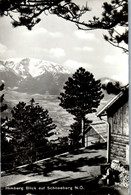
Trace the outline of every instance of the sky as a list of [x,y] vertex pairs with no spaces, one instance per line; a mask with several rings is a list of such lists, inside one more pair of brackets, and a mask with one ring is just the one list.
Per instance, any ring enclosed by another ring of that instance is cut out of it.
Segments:
[[[0,18],[0,60],[5,60],[11,58],[24,58],[28,57],[42,59],[42,60],[51,61],[61,65],[69,70],[73,73],[80,67],[84,67],[88,71],[94,74],[95,78],[98,79],[103,77],[107,77],[118,80],[124,84],[128,84],[128,75],[129,71],[128,64],[128,55],[123,53],[121,49],[114,47],[104,40],[103,35],[107,33],[103,30],[86,31],[80,30],[79,31],[76,25],[54,15],[47,14],[49,15],[41,14],[41,22],[38,24],[30,31],[25,27],[21,27],[13,28],[10,21],[9,17],[4,17]],[[93,11],[88,12],[83,18],[87,18],[90,19],[94,15],[99,15],[102,9],[101,6],[103,0],[88,0],[87,6]],[[85,0],[75,0],[76,2],[85,4]]]

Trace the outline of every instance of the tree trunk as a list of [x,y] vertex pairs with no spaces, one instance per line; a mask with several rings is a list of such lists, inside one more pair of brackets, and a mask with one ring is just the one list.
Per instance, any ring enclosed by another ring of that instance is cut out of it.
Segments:
[[85,121],[83,117],[81,120],[81,126],[82,140],[82,146],[85,147]]

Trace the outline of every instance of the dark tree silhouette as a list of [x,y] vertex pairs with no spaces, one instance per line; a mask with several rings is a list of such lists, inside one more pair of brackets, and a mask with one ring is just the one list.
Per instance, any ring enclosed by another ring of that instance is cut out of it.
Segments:
[[[1,137],[1,163],[2,161],[1,169],[3,170],[5,167],[6,165],[6,169],[8,167],[9,169],[10,165],[9,166],[8,162],[5,156],[10,154],[13,150],[13,146],[11,142],[8,142],[8,138],[10,138],[10,135],[8,129],[6,128],[6,124],[8,120],[8,118],[3,115],[5,115],[4,112],[8,107],[7,108],[7,104],[4,103],[4,94],[1,94],[0,99],[0,105],[1,103],[0,110],[1,114],[0,118],[1,128],[0,126],[1,133],[0,131]],[[4,84],[3,82],[0,86],[0,91],[3,92],[4,88]]]
[[[6,126],[10,135],[11,138],[9,142],[13,148],[12,147],[12,152],[10,156],[7,151],[7,153],[5,157],[3,155],[3,162],[5,163],[6,159],[10,159],[11,164],[10,167],[6,166],[3,168],[6,169],[11,168],[16,166],[35,161],[38,158],[39,159],[43,158],[44,153],[50,148],[48,140],[48,137],[54,134],[53,131],[56,127],[52,120],[49,116],[48,111],[43,109],[42,107],[35,103],[34,99],[32,99],[29,104],[23,103],[25,102],[20,102],[12,109],[11,114],[12,115],[10,119],[6,122]],[[15,155],[15,160],[14,158]]]
[[81,127],[82,125],[81,131],[83,138],[83,146],[84,144],[84,139],[85,123],[87,123],[87,119],[85,118],[86,114],[96,112],[96,108],[98,107],[103,96],[101,89],[101,84],[99,80],[95,80],[93,74],[92,74],[84,69],[85,68],[80,68],[71,76],[73,77],[69,77],[63,88],[64,88],[64,92],[62,93],[60,93],[60,97],[57,98],[60,100],[60,104],[59,105],[63,107],[65,109],[70,113],[76,117],[76,121],[77,120],[81,121]]
[[[32,162],[36,160],[38,155],[39,159],[43,158],[44,153],[46,150],[47,152],[50,147],[50,145],[48,141],[48,137],[54,134],[53,130],[57,127],[56,126],[53,122],[51,118],[49,116],[48,111],[43,109],[42,107],[35,103],[34,99],[31,99],[30,103],[29,104],[23,103],[25,102],[20,102],[12,109],[11,114],[11,118],[8,119],[3,125],[2,143],[2,170],[10,169],[19,165],[26,163]],[[7,141],[7,136],[11,139]]]
[[[4,124],[7,119],[8,118],[3,117],[2,113],[7,109],[7,104],[4,103],[4,94],[1,94],[0,99],[0,105],[1,119],[0,117],[1,125],[1,141],[3,141],[1,142],[6,141],[6,131],[4,127]],[[4,84],[3,82],[0,86],[0,91],[3,91],[4,89]]]
[[115,95],[119,94],[122,89],[122,87],[119,82],[111,83],[113,82],[108,82],[107,84],[103,84],[102,87],[103,89],[107,91],[108,94],[115,94]]
[[70,142],[71,140],[71,145],[75,146],[75,148],[80,146],[80,141],[82,137],[81,134],[81,121],[77,121],[71,125],[71,129],[68,131],[70,131],[69,138]]
[[50,14],[54,14],[67,20],[73,21],[77,21],[81,16],[83,14],[90,9],[87,8],[87,6],[81,8],[71,0],[18,0],[1,0],[0,3],[0,15],[3,16],[8,16],[12,19],[12,23],[14,27],[21,26],[26,26],[30,31],[32,28],[32,27],[41,21],[40,16],[44,11],[45,14],[49,13]]
[[[108,3],[106,1],[102,6],[104,10],[100,18],[96,16],[93,17],[93,20],[91,20],[87,23],[85,25],[84,21],[82,25],[86,27],[84,30],[93,29],[104,29],[108,31],[108,35],[104,35],[104,39],[114,46],[120,48],[126,53],[128,53],[128,0],[112,0],[112,1]],[[80,26],[77,27],[81,28]]]
[[72,22],[76,24],[78,28],[84,30],[88,30],[103,29],[108,31],[108,35],[104,35],[104,39],[114,46],[120,48],[126,53],[128,53],[128,0],[113,0],[109,2],[105,1],[105,3],[103,3],[103,12],[101,13],[101,17],[94,16],[91,20],[83,21],[81,20],[81,16],[87,12],[88,11],[90,11],[86,4],[81,7],[76,3],[71,0],[47,0],[49,1],[41,0],[1,0],[0,3],[0,16],[8,16],[12,19],[12,23],[14,27],[21,26],[26,26],[31,31],[32,27],[41,21],[40,16],[44,11],[45,14],[49,13],[50,14],[54,14],[62,18]]
[[[4,99],[4,94],[1,94],[0,98],[0,102],[1,106],[0,107],[1,112],[2,112],[7,109],[7,105],[3,103]],[[3,91],[4,89],[4,84],[3,82],[0,86],[0,91]]]
[[28,147],[35,148],[46,145],[47,141],[47,138],[53,134],[52,130],[55,129],[56,125],[52,123],[54,122],[52,120],[49,116],[48,111],[43,109],[42,107],[35,103],[34,99],[32,99],[29,105],[23,102],[19,102],[13,109],[11,112],[12,116],[11,120],[9,121],[7,125],[8,125],[9,129],[13,129],[11,131],[12,136],[16,146],[19,148],[20,147]]

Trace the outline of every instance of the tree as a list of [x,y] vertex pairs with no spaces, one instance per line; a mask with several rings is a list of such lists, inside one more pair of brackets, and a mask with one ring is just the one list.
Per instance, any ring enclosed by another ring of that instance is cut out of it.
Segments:
[[[10,166],[11,165],[6,163],[8,162],[6,156],[10,154],[13,150],[13,146],[11,142],[8,142],[8,138],[10,137],[9,134],[8,129],[5,128],[6,124],[8,120],[7,116],[3,116],[5,115],[4,113],[5,109],[6,111],[8,107],[7,108],[7,104],[4,103],[4,94],[1,94],[0,99],[0,104],[1,104],[0,108],[1,116],[0,120],[1,124],[1,133],[0,131],[1,135],[1,160],[2,164],[1,166],[2,170],[5,170],[5,168],[9,168]],[[4,89],[4,84],[3,82],[0,86],[0,91],[3,91]]]
[[[108,35],[104,35],[104,39],[114,46],[120,48],[126,53],[128,53],[128,0],[112,0],[111,2],[107,3],[108,2],[103,3],[103,6],[102,6],[104,10],[100,17],[94,16],[92,20],[86,21],[88,22],[83,21],[80,25],[78,23],[78,27],[79,29],[88,30],[103,29],[108,31]],[[84,25],[84,29],[80,27]]]
[[32,162],[33,157],[35,161],[36,159],[36,153],[41,153],[42,151],[42,159],[43,157],[44,149],[46,150],[48,147],[48,140],[47,138],[52,135],[53,135],[53,131],[56,127],[52,120],[49,116],[48,111],[43,109],[42,107],[35,103],[34,99],[32,99],[29,104],[23,103],[25,102],[20,102],[12,109],[11,114],[12,114],[11,118],[6,125],[7,125],[9,130],[12,137],[11,143],[12,142],[15,148],[17,165],[27,162]]
[[80,145],[80,141],[82,137],[81,134],[81,121],[77,121],[71,125],[70,134],[69,133],[69,138],[71,142],[71,146],[72,145],[76,147],[79,147]]
[[[4,124],[7,119],[8,118],[3,117],[2,114],[7,108],[7,104],[4,103],[4,94],[1,94],[0,99],[0,106],[1,104],[0,108],[1,116],[0,122],[1,120],[1,134],[2,148],[4,144],[4,142],[8,141],[6,139],[6,133],[7,133],[4,127]],[[0,91],[3,91],[4,89],[4,84],[3,82],[0,86]]]
[[108,94],[115,94],[115,95],[119,94],[122,89],[122,88],[119,82],[111,83],[113,82],[108,82],[107,84],[103,84],[102,87],[105,91],[106,90]]
[[13,140],[20,146],[38,147],[42,145],[45,145],[47,138],[53,134],[51,131],[56,128],[56,127],[57,126],[52,123],[52,119],[50,118],[47,110],[45,110],[40,106],[36,104],[35,103],[34,99],[32,99],[29,105],[25,105],[27,104],[23,102],[20,102],[15,106],[11,112],[12,116],[11,120],[8,123],[9,128],[12,128],[12,132]]
[[44,12],[47,16],[47,13],[52,14],[54,14],[67,20],[74,21],[72,20],[77,21],[80,17],[83,14],[88,10],[87,6],[81,8],[71,0],[18,0],[1,0],[0,3],[0,15],[3,16],[8,16],[12,19],[12,23],[14,27],[25,25],[29,30],[31,30],[33,26],[40,22],[41,20],[39,16]]
[[60,104],[59,105],[63,107],[65,109],[70,113],[75,116],[77,121],[81,121],[81,131],[83,138],[83,145],[84,143],[84,138],[85,124],[89,121],[85,118],[86,114],[96,112],[96,108],[98,107],[103,96],[101,89],[101,84],[99,80],[95,80],[93,74],[92,74],[84,69],[85,68],[80,68],[71,76],[73,77],[69,77],[63,88],[64,88],[64,92],[60,93],[60,97],[57,98],[60,100]]
[[104,11],[101,13],[101,17],[94,16],[92,19],[93,20],[81,21],[81,16],[91,9],[89,9],[86,4],[81,7],[76,3],[71,0],[47,0],[49,1],[41,0],[1,0],[0,3],[0,16],[8,16],[12,19],[12,23],[14,27],[21,26],[26,26],[31,31],[32,27],[41,21],[40,16],[44,11],[45,14],[49,13],[50,14],[54,14],[62,18],[74,23],[78,26],[79,29],[86,30],[90,30],[103,29],[108,31],[108,35],[104,35],[104,39],[114,46],[120,48],[126,53],[128,53],[128,0],[111,0],[108,4],[107,2],[103,3],[103,7],[102,5]]
[[[1,104],[0,108],[1,112],[2,112],[7,109],[7,105],[5,104],[3,104],[4,98],[4,94],[2,94],[0,98],[0,102]],[[4,89],[4,84],[3,82],[0,86],[0,91],[3,91]]]

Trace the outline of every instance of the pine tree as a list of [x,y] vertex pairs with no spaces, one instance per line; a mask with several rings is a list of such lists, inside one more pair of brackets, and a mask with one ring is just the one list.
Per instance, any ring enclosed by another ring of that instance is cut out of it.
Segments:
[[[0,105],[1,119],[0,117],[1,125],[1,138],[2,144],[5,140],[6,142],[6,131],[4,127],[4,124],[7,119],[7,117],[6,119],[3,115],[2,117],[2,113],[7,109],[7,104],[4,103],[4,94],[1,94],[0,99],[0,103],[1,107]],[[4,89],[4,84],[3,82],[0,86],[0,91],[3,91]]]
[[[11,112],[12,116],[10,120],[9,120],[7,124],[9,129],[10,129],[12,136],[12,143],[14,144],[16,152],[18,153],[21,151],[22,154],[25,149],[35,151],[39,148],[44,152],[44,149],[47,147],[48,143],[48,137],[52,135],[53,135],[53,131],[56,127],[49,115],[48,111],[43,109],[41,106],[35,103],[34,99],[32,99],[28,105],[24,102],[20,102],[13,108]],[[27,158],[27,156],[23,156],[23,158],[21,161],[25,162],[25,158]],[[19,154],[17,158],[20,158]],[[30,159],[32,159],[32,156],[30,156]]]
[[129,53],[128,46],[128,31],[129,33],[128,26],[128,0],[112,0],[110,1],[105,1],[102,6],[103,10],[100,16],[95,15],[92,19],[92,20],[80,22],[77,23],[79,29],[86,30],[90,30],[103,29],[107,31],[108,33],[105,34],[104,37],[105,40],[112,45],[123,50],[123,52],[128,54]]
[[[7,109],[7,105],[5,104],[3,104],[4,98],[4,94],[2,94],[0,98],[0,102],[1,104],[0,108],[1,112],[2,112]],[[3,91],[4,89],[4,84],[3,82],[0,86],[0,91]]]
[[62,93],[60,93],[60,97],[57,98],[60,100],[60,105],[70,113],[76,117],[76,119],[81,121],[81,132],[83,136],[83,146],[84,144],[84,139],[85,123],[87,123],[87,118],[86,120],[85,116],[90,113],[96,112],[96,108],[98,107],[103,96],[101,89],[101,84],[99,80],[95,80],[93,74],[92,74],[84,69],[85,68],[80,68],[71,76],[73,77],[69,77],[68,80],[63,87],[65,91]]
[[43,143],[45,143],[47,138],[53,134],[51,131],[57,126],[52,123],[52,119],[49,116],[48,111],[43,109],[42,107],[37,104],[35,104],[35,102],[32,98],[29,105],[25,105],[27,104],[23,102],[20,102],[15,106],[11,112],[12,116],[12,118],[8,123],[9,127],[11,127],[13,128],[12,132],[13,138],[17,143],[19,141],[20,144],[24,146],[25,144],[26,146],[28,145],[37,147]]
[[83,5],[81,9],[80,6],[71,0],[46,0],[48,1],[42,0],[37,1],[33,0],[27,0],[29,1],[23,0],[1,0],[0,3],[0,16],[7,16],[7,15],[11,18],[13,26],[15,27],[24,25],[25,26],[30,30],[32,29],[32,27],[41,21],[40,16],[43,12],[44,13],[54,14],[67,20],[73,21],[73,18],[75,21],[79,20],[79,17],[83,15],[86,11],[89,11],[88,7]]
[[107,84],[103,84],[102,87],[103,89],[107,91],[108,94],[112,94],[116,95],[119,94],[122,89],[122,88],[119,82],[111,83],[113,82],[108,82]]
[[82,122],[78,121],[76,122],[71,125],[71,129],[68,131],[70,131],[69,138],[70,142],[71,140],[71,145],[76,146],[74,147],[79,147],[80,145],[80,141],[82,137],[81,136],[81,123]]
[[[41,0],[37,1],[27,0],[29,1],[21,0],[0,0],[0,16],[7,16],[11,18],[13,26],[15,27],[20,26],[26,26],[30,30],[34,26],[41,21],[40,14],[45,13],[54,14],[64,19],[74,23],[78,26],[78,29],[87,30],[91,30],[102,29],[107,30],[108,34],[104,35],[104,39],[112,45],[116,47],[120,48],[126,53],[128,53],[128,0],[117,0],[105,1],[102,6],[103,10],[100,16],[94,16],[90,21],[83,19],[82,15],[91,10],[84,3],[82,7],[77,2],[70,0],[47,0],[49,1]],[[83,17],[88,18],[89,17]]]
[[[8,142],[8,138],[10,138],[10,133],[6,127],[6,124],[8,120],[8,119],[7,115],[6,117],[4,112],[7,108],[7,104],[4,103],[4,94],[1,94],[0,99],[0,105],[1,103],[0,109],[1,115],[0,120],[1,126],[0,130],[1,128],[1,163],[2,161],[1,169],[4,170],[10,168],[12,166],[11,163],[11,156],[8,157],[10,158],[6,157],[11,154],[9,153],[12,153],[14,148],[13,147],[12,143],[10,142]],[[3,82],[0,86],[0,91],[3,92],[4,88],[4,84]]]

